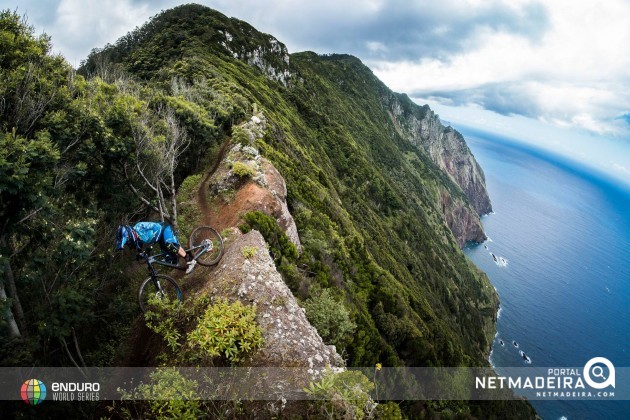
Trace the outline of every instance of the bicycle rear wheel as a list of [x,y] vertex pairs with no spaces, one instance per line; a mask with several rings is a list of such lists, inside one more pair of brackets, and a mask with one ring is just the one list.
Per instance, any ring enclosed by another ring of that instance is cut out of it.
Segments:
[[181,305],[182,297],[182,293],[180,287],[174,279],[168,276],[162,274],[158,274],[155,276],[156,282],[153,281],[152,276],[145,279],[141,285],[138,292],[138,298],[141,309],[143,313],[149,309],[152,300],[155,299],[162,302],[169,303],[177,300]]
[[[204,266],[212,266],[217,264],[221,258],[223,253],[223,241],[219,233],[209,226],[199,226],[192,231],[189,238],[189,245],[191,249],[200,246],[209,245],[209,248],[196,259],[198,263]],[[196,257],[200,251],[200,250],[192,251]]]

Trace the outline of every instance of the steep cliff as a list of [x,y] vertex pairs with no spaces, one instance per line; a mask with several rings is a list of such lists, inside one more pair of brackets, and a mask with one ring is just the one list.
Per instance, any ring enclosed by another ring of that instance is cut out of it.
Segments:
[[462,135],[451,127],[445,127],[435,113],[426,105],[422,107],[415,104],[404,94],[390,94],[386,99],[391,118],[396,128],[403,137],[426,152],[430,158],[463,192],[467,199],[461,199],[443,190],[440,196],[440,202],[444,216],[460,247],[470,241],[481,242],[486,239],[479,217],[492,211],[491,203],[486,189],[484,173],[468,147]]
[[450,126],[445,127],[438,117],[428,106],[420,107],[412,103],[406,95],[395,94],[389,104],[393,117],[405,136],[415,145],[424,149],[435,163],[462,189],[474,209],[480,216],[490,213],[492,209],[490,199],[486,189],[484,173],[468,147],[463,136]]
[[477,213],[471,207],[467,201],[460,196],[454,195],[446,189],[440,189],[440,205],[446,222],[454,236],[459,246],[463,247],[466,243],[471,241],[481,243],[487,238],[485,234]]

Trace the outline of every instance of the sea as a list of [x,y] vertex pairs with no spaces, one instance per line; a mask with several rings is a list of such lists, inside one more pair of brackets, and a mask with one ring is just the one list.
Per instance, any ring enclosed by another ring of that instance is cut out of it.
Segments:
[[[467,246],[464,251],[476,265],[487,273],[500,298],[496,335],[489,361],[500,372],[501,367],[539,366],[544,367],[583,367],[592,357],[606,357],[617,367],[630,367],[630,188],[615,182],[579,164],[550,153],[498,136],[469,129],[460,129],[467,139],[468,145],[485,172],[487,186],[494,212],[481,218],[488,238],[485,243]],[[630,401],[600,401],[555,400],[530,402],[543,419],[630,419]],[[530,364],[522,357],[521,350],[529,358]]]

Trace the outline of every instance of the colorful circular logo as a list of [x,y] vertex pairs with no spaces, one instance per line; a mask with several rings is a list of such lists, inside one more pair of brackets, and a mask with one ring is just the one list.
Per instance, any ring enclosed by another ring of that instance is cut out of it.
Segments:
[[45,384],[41,381],[37,379],[29,379],[22,384],[21,391],[21,397],[25,403],[32,405],[36,405],[42,402],[46,397],[46,388]]

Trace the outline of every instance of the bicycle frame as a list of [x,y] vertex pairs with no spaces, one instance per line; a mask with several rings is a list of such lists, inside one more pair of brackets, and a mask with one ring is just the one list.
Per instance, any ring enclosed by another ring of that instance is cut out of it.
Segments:
[[[152,264],[157,264],[184,271],[187,269],[187,265],[181,266],[178,264],[174,264],[167,262],[163,259],[167,256],[167,252],[162,252],[151,256],[146,253],[151,251],[150,246],[147,250],[139,254],[146,261],[151,277],[156,277],[156,271]],[[202,250],[194,256],[195,260],[204,253],[205,253],[208,248],[208,245],[200,245],[186,250],[186,252]]]

